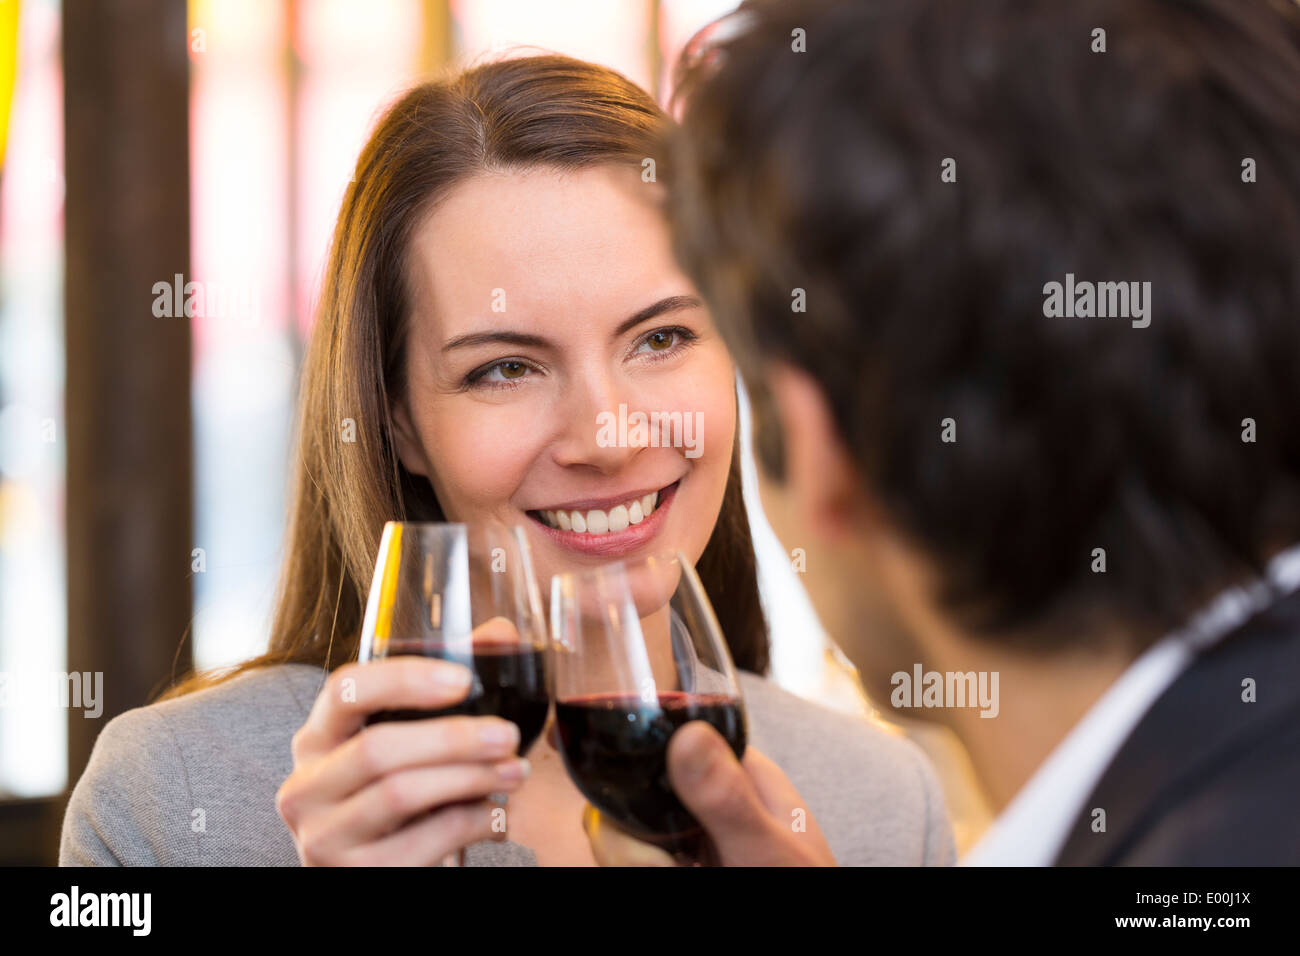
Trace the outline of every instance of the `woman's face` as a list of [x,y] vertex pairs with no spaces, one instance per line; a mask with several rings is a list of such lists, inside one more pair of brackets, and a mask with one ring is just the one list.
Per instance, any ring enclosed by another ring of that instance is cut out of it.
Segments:
[[736,424],[733,365],[696,292],[674,263],[656,185],[644,183],[636,171],[607,165],[569,173],[550,169],[480,174],[452,189],[415,232],[409,254],[412,313],[406,349],[407,392],[393,409],[399,454],[408,471],[428,476],[449,521],[471,522],[491,518],[526,527],[541,583],[557,571],[678,548],[694,561],[701,555],[717,520],[729,470]]

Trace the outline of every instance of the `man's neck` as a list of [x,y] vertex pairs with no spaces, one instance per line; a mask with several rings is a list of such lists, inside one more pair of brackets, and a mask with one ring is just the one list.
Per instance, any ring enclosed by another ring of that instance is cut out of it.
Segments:
[[966,633],[937,610],[928,597],[935,592],[934,577],[923,560],[896,535],[876,535],[869,556],[871,565],[897,603],[899,619],[913,639],[913,649],[928,670],[951,674],[986,674],[983,686],[993,688],[992,674],[997,673],[997,701],[987,711],[997,716],[983,717],[984,708],[953,706],[933,710],[934,717],[951,728],[965,747],[992,809],[999,814],[1068,733],[1137,657],[1137,652],[1125,649],[1117,633],[1105,648],[1092,647],[1049,656],[1032,654]]
[[1060,742],[1132,662],[1132,653],[1092,651],[1067,658],[1033,658],[1017,653],[992,650],[986,644],[952,648],[929,665],[943,672],[989,671],[998,673],[999,708],[996,717],[982,718],[978,708],[957,707],[944,710],[946,721],[966,747],[976,772],[995,811],[1000,813]]

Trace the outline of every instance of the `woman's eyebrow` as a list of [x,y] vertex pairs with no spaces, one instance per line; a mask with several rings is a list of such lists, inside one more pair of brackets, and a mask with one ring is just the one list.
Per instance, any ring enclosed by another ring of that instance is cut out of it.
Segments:
[[442,348],[443,353],[458,348],[470,347],[488,344],[505,344],[535,347],[547,347],[552,344],[548,339],[530,334],[504,330],[495,330],[486,332],[470,333],[452,338]]
[[[503,344],[534,347],[549,347],[553,345],[548,338],[527,333],[505,330],[493,330],[481,332],[470,333],[454,337],[441,347],[444,353],[454,349],[493,344]],[[621,323],[611,337],[617,338],[638,325],[652,318],[669,313],[702,306],[702,302],[696,296],[679,295],[666,297],[645,307]]]
[[638,325],[652,318],[669,313],[702,306],[702,302],[696,296],[678,295],[664,298],[640,310],[619,325],[612,337],[617,338]]

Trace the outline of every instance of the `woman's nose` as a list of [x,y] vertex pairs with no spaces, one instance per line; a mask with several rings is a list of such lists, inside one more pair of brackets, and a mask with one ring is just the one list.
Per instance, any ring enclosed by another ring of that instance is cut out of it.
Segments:
[[618,471],[639,450],[626,440],[626,428],[619,428],[620,419],[624,422],[635,398],[608,378],[586,381],[574,388],[563,406],[564,422],[554,450],[555,461],[564,466],[587,465],[606,473]]

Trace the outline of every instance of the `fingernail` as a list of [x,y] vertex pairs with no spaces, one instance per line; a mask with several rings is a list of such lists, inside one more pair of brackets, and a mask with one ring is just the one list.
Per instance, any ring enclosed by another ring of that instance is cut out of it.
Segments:
[[440,662],[434,671],[434,679],[436,683],[451,688],[462,688],[468,686],[471,680],[470,670],[462,665]]
[[517,781],[526,779],[531,770],[531,766],[527,758],[521,758],[497,765],[497,772],[500,778],[507,781]]
[[480,732],[481,741],[489,745],[508,746],[516,746],[519,740],[519,729],[513,722],[502,720],[492,720],[483,726]]

